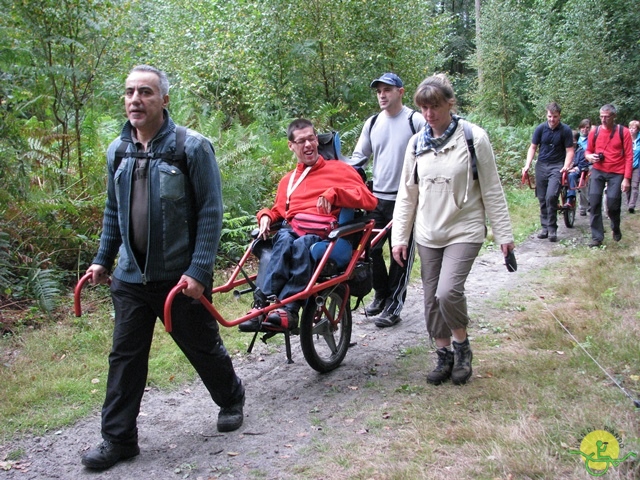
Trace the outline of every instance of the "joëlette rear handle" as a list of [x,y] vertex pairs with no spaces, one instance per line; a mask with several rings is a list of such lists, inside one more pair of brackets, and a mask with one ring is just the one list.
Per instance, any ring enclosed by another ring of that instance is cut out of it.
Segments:
[[[174,298],[177,294],[181,293],[183,289],[187,287],[187,282],[181,282],[172,289],[169,294],[165,303],[164,311],[165,313],[165,330],[170,333],[172,329],[171,306]],[[74,290],[74,312],[76,317],[82,316],[81,299],[81,292],[86,283],[92,278],[92,273],[90,272],[80,278]],[[201,296],[200,299],[201,303],[210,311],[212,306],[210,302],[208,302],[205,296]]]
[[[82,316],[81,301],[81,291],[85,284],[91,279],[93,274],[90,272],[84,275],[78,282],[74,290],[74,312],[76,317]],[[110,277],[107,282],[108,284],[112,283]]]
[[91,279],[93,274],[90,272],[84,275],[78,282],[74,290],[74,312],[76,317],[80,317],[82,315],[81,302],[81,291],[84,286],[89,279]]

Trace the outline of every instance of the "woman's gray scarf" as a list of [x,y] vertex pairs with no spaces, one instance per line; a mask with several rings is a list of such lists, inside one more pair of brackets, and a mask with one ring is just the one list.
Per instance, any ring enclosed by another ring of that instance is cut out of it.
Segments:
[[455,131],[457,127],[460,117],[456,115],[451,115],[452,119],[451,122],[445,131],[442,136],[434,138],[432,129],[427,123],[419,135],[416,143],[415,156],[419,156],[431,149],[438,151],[448,140]]

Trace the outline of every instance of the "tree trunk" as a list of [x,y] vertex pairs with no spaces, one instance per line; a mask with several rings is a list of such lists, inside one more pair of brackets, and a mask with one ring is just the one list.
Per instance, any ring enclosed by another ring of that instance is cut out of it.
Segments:
[[476,50],[478,69],[477,68],[478,84],[478,88],[481,89],[482,85],[482,66],[480,53],[481,51],[481,23],[480,19],[481,11],[481,0],[475,0],[475,18],[476,26],[475,24],[476,34]]

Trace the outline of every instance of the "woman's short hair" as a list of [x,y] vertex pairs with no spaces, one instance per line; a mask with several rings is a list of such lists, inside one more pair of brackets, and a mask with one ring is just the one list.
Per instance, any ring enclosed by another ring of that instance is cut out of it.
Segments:
[[592,124],[591,123],[590,119],[586,118],[580,122],[578,127],[579,129],[586,128],[590,128]]
[[454,107],[456,99],[452,86],[446,75],[441,73],[433,75],[423,80],[417,88],[413,98],[416,106],[420,107],[429,105],[433,105],[437,106],[443,103],[451,103]]
[[640,130],[640,121],[636,120],[631,120],[629,124],[629,128],[635,127],[638,130]]

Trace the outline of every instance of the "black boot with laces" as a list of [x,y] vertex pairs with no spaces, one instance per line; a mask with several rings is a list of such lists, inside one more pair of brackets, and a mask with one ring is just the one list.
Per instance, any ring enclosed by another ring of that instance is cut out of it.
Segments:
[[453,341],[454,359],[454,365],[451,374],[452,382],[456,385],[461,385],[466,383],[472,375],[472,361],[473,357],[468,338],[464,342],[460,343]]
[[442,347],[435,351],[439,358],[435,369],[427,375],[427,382],[434,385],[439,385],[450,378],[454,364],[454,353],[446,347]]

